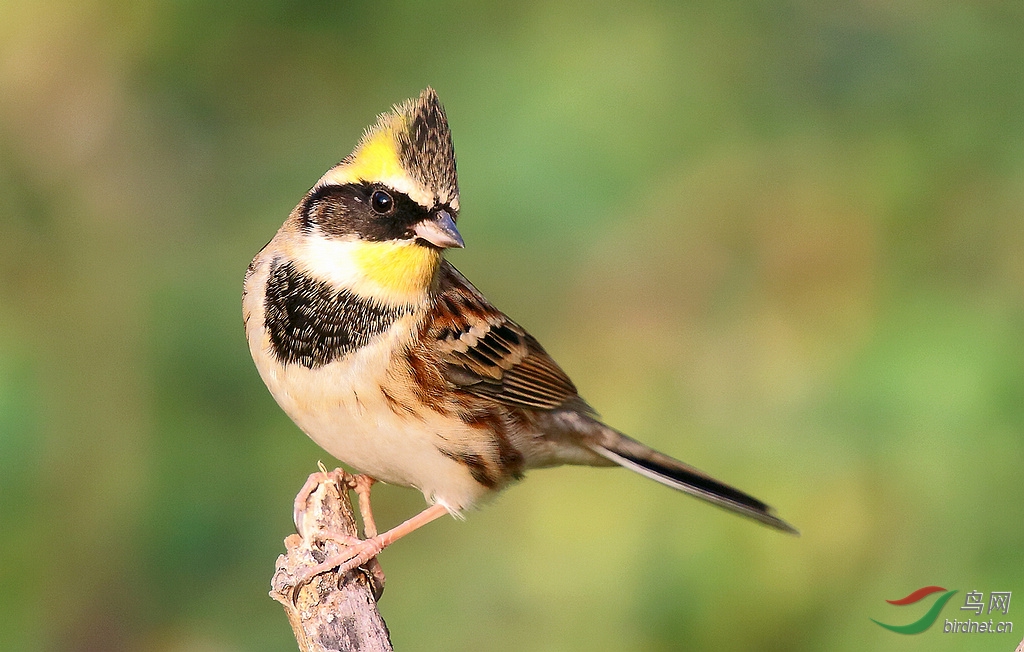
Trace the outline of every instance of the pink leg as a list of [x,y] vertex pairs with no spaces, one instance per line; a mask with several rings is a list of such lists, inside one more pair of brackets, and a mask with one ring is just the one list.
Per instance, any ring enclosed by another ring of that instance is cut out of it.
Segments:
[[[357,494],[359,510],[363,525],[363,538],[374,538],[378,533],[370,502],[371,487],[377,481],[373,477],[363,474],[358,474],[350,478],[351,485]],[[373,557],[366,562],[363,566],[370,574],[375,599],[379,600],[382,594],[386,580],[384,572],[377,558]]]
[[363,523],[364,537],[369,538],[373,538],[378,534],[370,503],[370,493],[372,485],[377,481],[373,478],[364,474],[359,474],[351,478],[353,488],[357,494],[358,498],[358,506]]
[[332,568],[338,567],[338,574],[342,575],[353,569],[363,565],[375,557],[384,549],[399,539],[447,513],[446,507],[435,504],[387,532],[367,539],[354,542],[345,541],[347,545],[343,552],[317,565],[316,572],[308,575],[308,577]]

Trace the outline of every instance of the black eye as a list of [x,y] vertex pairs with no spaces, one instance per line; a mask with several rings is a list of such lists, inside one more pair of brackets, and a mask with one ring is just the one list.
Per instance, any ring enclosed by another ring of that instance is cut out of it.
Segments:
[[394,208],[394,198],[388,193],[382,190],[374,191],[370,199],[370,205],[373,211],[381,215],[389,214]]

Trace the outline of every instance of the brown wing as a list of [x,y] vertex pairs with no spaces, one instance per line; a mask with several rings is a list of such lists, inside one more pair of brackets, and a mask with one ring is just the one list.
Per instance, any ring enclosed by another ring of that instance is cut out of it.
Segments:
[[492,305],[456,269],[446,262],[441,272],[440,292],[431,311],[427,335],[438,342],[441,354],[442,372],[448,382],[472,394],[514,406],[538,409],[555,409],[570,403],[577,409],[587,409],[571,380],[532,336]]

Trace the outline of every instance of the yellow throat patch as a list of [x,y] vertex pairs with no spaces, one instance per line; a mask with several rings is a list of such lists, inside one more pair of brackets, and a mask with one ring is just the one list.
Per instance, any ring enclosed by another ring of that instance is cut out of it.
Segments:
[[440,250],[418,244],[411,240],[403,241],[371,242],[362,242],[352,251],[352,258],[356,266],[366,279],[381,288],[389,297],[393,296],[395,302],[407,302],[414,303],[423,300],[425,294],[432,284],[442,257]]

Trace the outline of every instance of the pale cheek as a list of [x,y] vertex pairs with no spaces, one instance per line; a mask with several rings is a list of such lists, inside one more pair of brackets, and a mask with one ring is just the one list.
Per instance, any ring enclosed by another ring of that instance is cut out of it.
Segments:
[[418,305],[426,300],[428,291],[441,260],[440,253],[407,241],[395,242],[371,242],[314,236],[305,238],[287,254],[304,273],[316,278],[387,305]]

